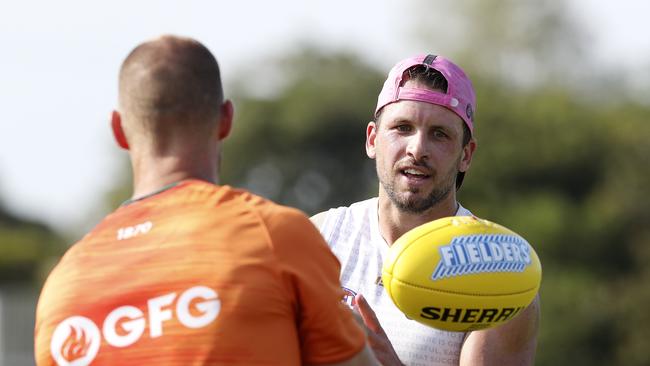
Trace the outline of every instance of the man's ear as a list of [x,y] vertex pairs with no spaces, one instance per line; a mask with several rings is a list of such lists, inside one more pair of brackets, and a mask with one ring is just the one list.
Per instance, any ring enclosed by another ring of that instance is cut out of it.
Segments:
[[129,150],[129,147],[127,139],[123,129],[122,124],[121,116],[117,110],[113,110],[111,114],[111,126],[115,140],[120,147],[126,150]]
[[465,172],[469,169],[472,160],[473,154],[476,149],[477,144],[475,139],[471,138],[469,142],[463,147],[462,156],[460,163],[459,170],[461,172]]
[[374,121],[370,121],[367,126],[366,131],[366,152],[368,157],[374,160],[376,156],[375,147],[375,143],[377,132],[378,125]]
[[220,114],[220,119],[218,129],[218,139],[222,140],[229,136],[232,129],[232,126],[234,114],[234,106],[230,100],[225,100],[221,107]]

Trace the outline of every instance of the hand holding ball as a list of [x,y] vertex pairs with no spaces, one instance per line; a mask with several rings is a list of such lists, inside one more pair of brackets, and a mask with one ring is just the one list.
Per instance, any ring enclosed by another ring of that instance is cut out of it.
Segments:
[[538,256],[528,242],[516,233],[500,225],[470,216],[458,216],[439,219],[417,227],[406,233],[392,245],[383,266],[382,277],[384,287],[395,304],[406,316],[421,323],[440,329],[452,331],[468,331],[489,328],[499,325],[513,318],[530,304],[538,292],[541,281],[541,266]]

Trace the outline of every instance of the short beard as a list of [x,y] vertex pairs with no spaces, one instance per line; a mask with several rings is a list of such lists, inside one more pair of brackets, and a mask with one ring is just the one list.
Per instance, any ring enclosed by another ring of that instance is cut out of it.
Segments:
[[[402,197],[396,192],[393,184],[388,179],[384,179],[378,173],[380,182],[392,203],[403,213],[420,214],[425,212],[438,204],[448,197],[453,188],[455,190],[455,179],[447,179],[448,184],[438,188],[434,188],[429,194],[428,196],[422,199],[414,198],[409,199]],[[411,193],[417,193],[419,190],[411,190]]]

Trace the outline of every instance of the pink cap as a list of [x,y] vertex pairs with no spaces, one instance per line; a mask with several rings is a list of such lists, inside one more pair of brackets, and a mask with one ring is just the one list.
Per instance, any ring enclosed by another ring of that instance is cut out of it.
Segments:
[[[375,115],[386,105],[401,100],[412,100],[425,102],[443,106],[453,111],[464,120],[470,131],[473,135],[473,121],[476,108],[476,98],[472,83],[461,68],[449,60],[440,56],[422,54],[402,60],[391,69],[379,95]],[[410,68],[419,65],[428,66],[438,71],[446,78],[448,85],[447,93],[420,88],[407,88],[400,86],[404,72]]]

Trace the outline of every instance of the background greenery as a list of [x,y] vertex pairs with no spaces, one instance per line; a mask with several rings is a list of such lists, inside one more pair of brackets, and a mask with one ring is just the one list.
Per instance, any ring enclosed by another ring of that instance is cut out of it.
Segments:
[[[650,155],[650,105],[628,91],[623,75],[596,70],[582,51],[589,46],[588,38],[573,21],[560,1],[468,0],[460,2],[413,2],[414,39],[422,45],[422,51],[436,53],[439,46],[468,71],[474,81],[478,96],[476,131],[479,147],[460,194],[460,201],[477,215],[503,224],[525,236],[536,249],[543,263],[542,319],[537,365],[649,365],[650,359],[646,341],[650,338],[650,314],[645,310],[650,300],[650,208],[647,160]],[[242,186],[280,202],[298,207],[310,214],[375,195],[378,189],[373,164],[364,153],[365,127],[370,118],[386,71],[350,51],[320,51],[315,47],[307,46],[269,61],[271,66],[243,71],[237,83],[228,87],[227,93],[235,102],[237,115],[233,136],[225,146],[222,183]],[[41,224],[19,219],[0,207],[0,284],[20,282],[39,287],[52,262],[65,250],[68,233],[56,233]],[[107,211],[129,196],[130,182],[125,163],[125,176],[107,196]],[[252,93],[260,76],[271,73],[284,82],[271,93]],[[462,22],[461,34],[445,33],[447,22]],[[432,11],[449,14],[438,22],[430,22]],[[462,44],[455,44],[452,39],[463,39]]]

